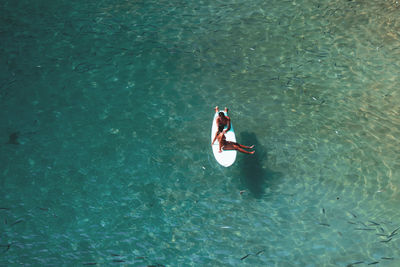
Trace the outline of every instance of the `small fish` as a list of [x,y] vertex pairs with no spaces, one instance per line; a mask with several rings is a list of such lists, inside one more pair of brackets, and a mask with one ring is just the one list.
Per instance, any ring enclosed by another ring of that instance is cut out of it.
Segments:
[[346,267],[352,267],[354,265],[360,264],[365,262],[363,261],[357,261],[359,262],[355,262],[347,265]]
[[260,254],[266,250],[261,250],[259,251],[255,254],[256,256]]
[[394,236],[398,234],[396,233],[392,234],[391,234],[387,237],[389,238]]
[[87,263],[82,264],[84,265],[97,265],[97,263],[95,262],[91,262]]
[[355,222],[347,221],[349,224],[355,224],[353,225],[357,224]]
[[350,212],[349,212],[354,218],[358,218],[357,217],[354,213]]
[[388,260],[394,260],[394,258],[392,257],[381,257],[381,259]]
[[355,230],[361,230],[368,231],[372,231],[376,229],[366,228],[355,228]]
[[48,211],[50,209],[46,208],[39,207],[40,210],[44,211]]
[[9,208],[1,207],[0,206],[0,210],[11,210]]
[[78,64],[77,66],[73,68],[73,70],[79,72],[77,73],[82,73],[92,70],[96,68],[95,65],[83,62],[83,63]]
[[373,262],[367,264],[369,265],[374,265],[380,263],[377,261]]
[[113,260],[113,262],[119,263],[126,262],[123,260],[116,259],[118,260]]
[[368,221],[374,225],[380,225],[380,224],[373,221]]
[[390,235],[394,235],[400,228],[399,226],[398,228],[393,231]]
[[380,242],[385,243],[387,243],[391,241],[392,239],[393,238],[388,238],[390,239],[380,241]]
[[378,236],[389,237],[385,234],[375,234]]
[[330,225],[326,223],[319,223],[319,225],[321,225],[329,227]]
[[325,210],[326,209],[322,208],[322,213],[325,214]]
[[239,192],[240,194],[241,195],[246,192],[246,190],[242,190]]
[[247,255],[241,258],[240,260],[244,260],[245,259],[252,254],[247,254]]
[[10,226],[16,225],[17,224],[23,222],[23,220],[21,219],[19,220],[18,220],[11,224]]

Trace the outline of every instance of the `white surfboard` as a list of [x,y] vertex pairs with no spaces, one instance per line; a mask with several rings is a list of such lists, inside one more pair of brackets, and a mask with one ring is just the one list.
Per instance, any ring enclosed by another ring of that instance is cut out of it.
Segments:
[[[237,151],[235,150],[223,150],[222,148],[222,152],[219,152],[219,143],[217,139],[212,146],[213,153],[216,160],[219,164],[225,167],[229,167],[230,166],[234,163],[236,159]],[[218,129],[217,125],[216,124],[216,120],[218,117],[218,113],[221,111],[219,111],[215,113],[212,124],[211,135],[211,142],[212,142]],[[236,140],[235,133],[231,122],[231,127],[230,129],[225,135],[227,141],[231,141],[236,142]],[[227,115],[226,111],[225,113],[224,111],[225,115]],[[224,127],[227,128],[227,126]]]

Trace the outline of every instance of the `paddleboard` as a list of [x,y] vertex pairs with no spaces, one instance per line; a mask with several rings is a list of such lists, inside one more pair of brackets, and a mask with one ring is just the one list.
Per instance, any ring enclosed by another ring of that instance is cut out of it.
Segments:
[[[223,150],[222,148],[222,152],[219,152],[219,143],[217,139],[212,146],[212,150],[215,158],[217,162],[221,165],[225,167],[229,167],[230,166],[234,163],[236,159],[237,151],[235,150]],[[218,129],[217,125],[216,124],[216,120],[218,117],[218,113],[221,111],[219,111],[215,113],[212,124],[211,135],[211,142],[212,142]],[[236,142],[236,140],[235,133],[231,122],[231,127],[230,129],[225,135],[227,141],[231,141]],[[228,114],[227,113],[223,111],[226,116]],[[227,126],[225,126],[226,130]]]

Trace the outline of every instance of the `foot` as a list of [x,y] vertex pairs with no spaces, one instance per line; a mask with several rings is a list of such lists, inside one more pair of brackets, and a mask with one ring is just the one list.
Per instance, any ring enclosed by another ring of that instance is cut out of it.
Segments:
[[218,112],[219,110],[217,105],[215,108],[215,112]]
[[251,151],[250,154],[254,154],[255,152],[256,151]]
[[250,149],[254,148],[254,145],[253,145],[249,147],[251,148]]

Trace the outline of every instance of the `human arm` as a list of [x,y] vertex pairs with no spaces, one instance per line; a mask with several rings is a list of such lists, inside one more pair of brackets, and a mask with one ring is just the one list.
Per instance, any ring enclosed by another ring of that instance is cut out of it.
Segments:
[[219,151],[217,151],[221,153],[222,151],[222,143],[219,139]]
[[230,117],[226,116],[227,120],[227,127],[224,131],[226,134],[231,128],[231,121]]
[[218,136],[218,132],[216,132],[216,134],[212,142],[212,146],[213,145]]

